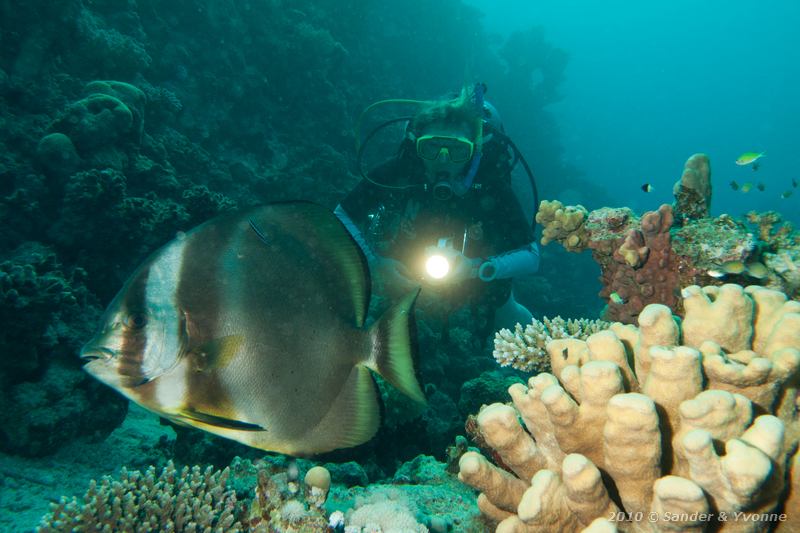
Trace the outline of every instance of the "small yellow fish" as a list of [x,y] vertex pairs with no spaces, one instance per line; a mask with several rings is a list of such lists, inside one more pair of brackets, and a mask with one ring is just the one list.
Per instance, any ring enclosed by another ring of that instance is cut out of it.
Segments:
[[735,260],[731,261],[724,262],[719,268],[724,272],[728,274],[740,274],[744,273],[746,269],[745,265],[742,261]]
[[764,188],[766,188],[764,183],[759,182],[757,185],[757,189],[762,192],[766,189]]
[[753,184],[749,182],[745,182],[747,183],[742,184],[740,188],[741,192],[746,193],[748,193],[753,188]]
[[781,198],[785,199],[790,197],[791,195],[792,197],[793,191],[791,190],[787,190],[780,194]]
[[769,272],[768,268],[764,264],[757,261],[746,264],[746,271],[749,276],[756,279],[763,279],[767,277]]
[[735,162],[738,166],[743,166],[754,163],[759,159],[765,156],[765,152],[746,152],[741,155]]
[[625,303],[625,300],[616,292],[612,292],[609,296],[610,301],[615,304],[620,305]]

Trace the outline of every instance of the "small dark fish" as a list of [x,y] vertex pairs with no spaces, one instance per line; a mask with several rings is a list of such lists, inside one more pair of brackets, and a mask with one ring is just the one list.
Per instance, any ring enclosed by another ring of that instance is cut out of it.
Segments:
[[791,181],[793,189],[798,187],[798,182],[797,180],[793,178]]
[[646,183],[642,185],[641,188],[643,192],[648,193],[653,191],[653,187],[650,183]]
[[791,190],[787,190],[780,194],[781,198],[785,199],[791,197],[793,193],[793,191]]
[[751,166],[753,171],[757,171],[760,167],[760,163],[756,162],[754,162]]
[[729,184],[732,190],[737,191],[739,188],[739,184],[735,181],[731,181]]
[[760,182],[756,186],[758,190],[763,192],[765,189],[765,184],[764,184]]

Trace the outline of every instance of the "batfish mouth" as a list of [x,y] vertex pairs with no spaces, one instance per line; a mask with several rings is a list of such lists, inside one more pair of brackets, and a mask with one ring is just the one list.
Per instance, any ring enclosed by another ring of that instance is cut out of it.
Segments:
[[110,348],[90,346],[82,349],[80,354],[80,358],[88,363],[99,359],[107,360],[115,357],[116,353],[112,350]]

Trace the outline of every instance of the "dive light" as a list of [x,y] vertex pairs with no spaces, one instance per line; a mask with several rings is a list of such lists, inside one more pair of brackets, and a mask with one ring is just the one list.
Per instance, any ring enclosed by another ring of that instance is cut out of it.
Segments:
[[440,238],[436,246],[429,246],[426,250],[425,270],[428,276],[434,280],[442,280],[451,272],[453,260],[457,253],[451,246],[446,238]]

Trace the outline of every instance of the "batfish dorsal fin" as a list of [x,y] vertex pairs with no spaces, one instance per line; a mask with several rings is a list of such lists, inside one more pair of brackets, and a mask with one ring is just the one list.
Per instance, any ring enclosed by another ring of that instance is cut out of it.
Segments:
[[374,436],[380,424],[380,406],[374,380],[369,370],[361,365],[356,365],[352,370],[343,385],[340,393],[334,400],[329,409],[320,422],[300,440],[310,448],[301,452],[305,454],[312,454],[335,449],[353,447],[364,443]]
[[396,304],[385,313],[370,329],[370,335],[373,340],[373,351],[369,360],[365,362],[368,367],[375,371],[404,394],[416,401],[425,404],[426,399],[417,379],[415,369],[415,359],[417,343],[413,307],[419,293],[418,289],[408,293]]
[[[331,282],[340,286],[346,298],[349,316],[354,318],[356,327],[364,327],[370,296],[370,280],[366,257],[352,236],[331,210],[323,206],[309,202],[286,202],[267,205],[268,217],[275,221],[283,229],[307,247],[309,258],[314,257],[323,264]],[[261,241],[269,242],[271,236],[259,228],[257,219],[250,218],[250,223]]]

